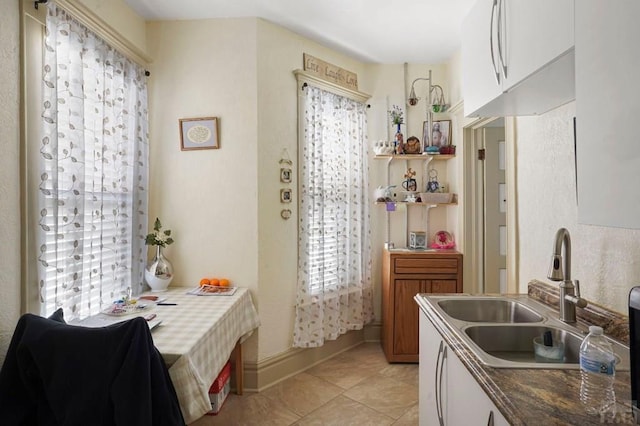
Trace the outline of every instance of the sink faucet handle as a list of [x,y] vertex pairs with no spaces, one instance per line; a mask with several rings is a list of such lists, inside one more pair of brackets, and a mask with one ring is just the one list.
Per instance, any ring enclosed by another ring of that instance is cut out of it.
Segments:
[[575,279],[574,283],[575,291],[575,295],[565,295],[564,298],[567,301],[574,304],[575,305],[580,308],[585,308],[588,304],[587,300],[581,298],[580,293],[579,281]]

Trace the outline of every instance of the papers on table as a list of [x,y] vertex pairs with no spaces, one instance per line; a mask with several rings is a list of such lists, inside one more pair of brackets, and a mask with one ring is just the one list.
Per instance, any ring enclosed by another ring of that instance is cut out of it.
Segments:
[[[102,314],[91,316],[81,320],[69,322],[69,325],[89,327],[94,328],[99,327],[103,327],[107,326],[134,318],[136,316],[143,316],[141,315],[135,315],[115,317],[111,316],[107,316]],[[150,329],[152,329],[159,325],[163,321],[156,316],[151,319],[146,321]]]

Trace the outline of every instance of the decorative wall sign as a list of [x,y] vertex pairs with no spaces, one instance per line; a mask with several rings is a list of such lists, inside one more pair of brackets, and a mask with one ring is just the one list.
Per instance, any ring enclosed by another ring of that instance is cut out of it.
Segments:
[[314,57],[306,53],[303,52],[304,70],[321,78],[326,81],[331,82],[343,87],[354,90],[358,90],[357,74],[354,73]]

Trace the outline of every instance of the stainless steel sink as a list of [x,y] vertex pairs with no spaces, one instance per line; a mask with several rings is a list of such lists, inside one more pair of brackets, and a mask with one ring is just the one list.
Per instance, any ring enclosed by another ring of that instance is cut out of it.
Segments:
[[[435,295],[416,295],[416,300],[423,310],[427,309],[440,319],[450,331],[459,337],[476,357],[485,365],[498,368],[575,369],[579,369],[579,348],[586,334],[586,329],[584,325],[577,326],[563,322],[558,319],[559,312],[524,295],[503,296]],[[543,335],[545,331],[550,331],[554,341],[564,342],[565,352],[563,362],[536,362],[533,342],[534,338]],[[628,372],[630,363],[629,347],[609,339],[617,359],[616,370]]]
[[[585,336],[580,333],[554,326],[544,325],[480,325],[464,327],[464,333],[478,349],[488,356],[481,354],[480,359],[488,365],[500,367],[511,366],[515,363],[527,368],[562,368],[579,369],[579,356],[580,346]],[[553,365],[537,361],[534,352],[533,339],[542,335],[547,331],[551,331],[553,341],[564,343],[564,360]],[[617,361],[616,370],[629,370],[629,351],[627,347],[610,339]]]
[[438,301],[438,306],[449,316],[458,320],[472,322],[499,323],[528,323],[539,322],[543,320],[542,316],[522,304],[512,300],[481,298],[459,298]]
[[542,335],[547,331],[551,331],[553,341],[564,343],[564,363],[579,363],[579,351],[583,336],[559,328],[544,326],[521,327],[515,326],[471,326],[464,329],[465,334],[482,350],[492,356],[506,361],[523,362],[536,362],[534,352],[533,339]]

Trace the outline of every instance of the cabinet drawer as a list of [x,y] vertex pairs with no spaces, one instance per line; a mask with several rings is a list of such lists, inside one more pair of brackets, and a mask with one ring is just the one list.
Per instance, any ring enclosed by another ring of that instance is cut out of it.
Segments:
[[394,273],[399,274],[456,274],[458,271],[458,259],[454,258],[444,258],[440,259],[436,258],[398,258],[394,260]]

